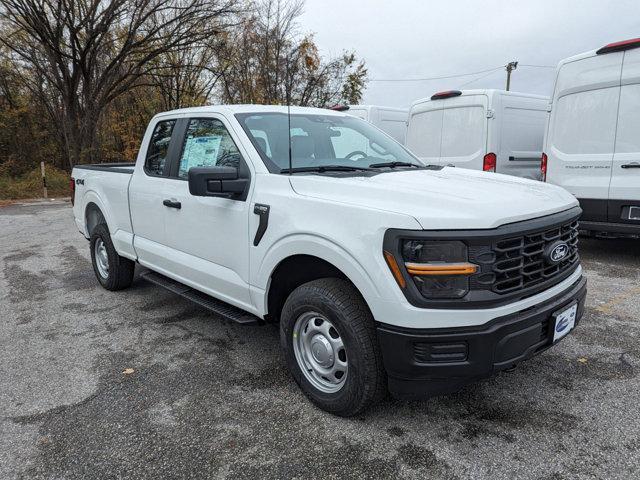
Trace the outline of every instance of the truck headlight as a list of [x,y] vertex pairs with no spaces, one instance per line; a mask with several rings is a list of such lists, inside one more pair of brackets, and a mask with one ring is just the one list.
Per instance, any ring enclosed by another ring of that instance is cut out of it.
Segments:
[[478,270],[478,266],[468,262],[468,254],[467,247],[462,241],[438,241],[407,239],[401,242],[401,255],[403,259],[405,270],[421,294],[426,298],[435,299],[458,298],[464,297],[469,292],[469,276],[474,274]]

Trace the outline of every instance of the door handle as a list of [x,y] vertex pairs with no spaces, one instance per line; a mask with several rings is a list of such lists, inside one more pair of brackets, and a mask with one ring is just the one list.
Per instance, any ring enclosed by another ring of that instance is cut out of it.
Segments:
[[630,164],[625,164],[621,165],[621,168],[625,169],[636,168],[640,168],[640,163],[635,162]]
[[163,202],[163,205],[170,208],[181,209],[181,202],[165,199]]

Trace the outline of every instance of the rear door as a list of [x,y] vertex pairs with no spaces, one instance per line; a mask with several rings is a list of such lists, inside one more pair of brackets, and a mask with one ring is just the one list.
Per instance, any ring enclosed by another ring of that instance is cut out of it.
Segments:
[[465,95],[445,100],[442,123],[442,134],[440,154],[440,164],[478,170],[483,170],[483,159],[486,152],[487,142],[487,119],[488,97],[484,95]]
[[624,56],[621,84],[619,109],[615,147],[615,152],[613,157],[611,182],[609,187],[608,220],[615,223],[623,223],[640,224],[640,49],[625,51]]
[[140,154],[145,156],[144,161],[138,161],[129,186],[129,205],[134,235],[134,247],[141,264],[159,270],[166,268],[167,253],[164,214],[165,207],[162,202],[166,199],[165,192],[171,182],[168,178],[172,158],[176,155],[179,141],[177,133],[179,120],[175,118],[165,119],[155,119],[155,124],[151,126],[151,134],[143,139],[147,147]]
[[443,117],[442,102],[430,101],[413,106],[409,115],[408,129],[406,135],[406,147],[415,155],[420,159],[427,164],[441,164],[440,157],[442,134],[442,123]]
[[379,128],[389,135],[401,144],[405,143],[406,138],[407,122],[408,112],[405,112],[393,110],[379,109]]
[[583,209],[582,220],[597,221],[607,221],[607,206],[611,176],[620,90],[620,81],[623,53],[616,53],[589,57],[565,64],[561,68],[557,78],[546,146],[548,158],[547,181],[561,186],[577,197]]
[[507,95],[501,95],[502,106],[497,119],[500,125],[500,135],[499,146],[497,153],[497,172],[537,180],[541,180],[540,169],[540,162],[544,138],[544,131],[547,119],[547,106],[548,100]]

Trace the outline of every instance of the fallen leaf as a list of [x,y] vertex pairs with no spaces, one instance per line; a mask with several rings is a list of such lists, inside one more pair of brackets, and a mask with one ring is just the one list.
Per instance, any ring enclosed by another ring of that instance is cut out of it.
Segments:
[[122,373],[126,375],[128,375],[133,373],[136,371],[132,368],[125,368]]
[[579,357],[581,358],[578,358],[578,362],[584,364],[588,362],[587,358],[583,357]]

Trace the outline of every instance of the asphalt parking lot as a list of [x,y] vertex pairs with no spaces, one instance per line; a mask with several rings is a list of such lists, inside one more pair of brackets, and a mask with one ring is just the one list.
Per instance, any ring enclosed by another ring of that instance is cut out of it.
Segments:
[[86,479],[119,478],[528,478],[640,478],[640,240],[581,240],[581,250],[589,287],[586,315],[575,332],[560,344],[512,371],[464,389],[461,393],[420,402],[389,401],[359,417],[347,420],[326,414],[307,402],[287,373],[279,350],[277,331],[273,326],[245,327],[224,321],[172,294],[138,279],[129,290],[113,293],[99,287],[90,265],[88,243],[75,229],[69,203],[56,204],[0,207],[0,478]]

